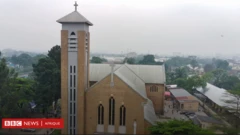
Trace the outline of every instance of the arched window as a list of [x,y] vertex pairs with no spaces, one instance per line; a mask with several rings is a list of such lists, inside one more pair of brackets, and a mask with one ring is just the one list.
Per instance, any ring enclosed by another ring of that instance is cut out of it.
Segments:
[[73,33],[72,31],[71,35],[75,35],[74,31]]
[[115,112],[115,101],[113,97],[112,96],[109,100],[109,125],[114,125],[114,124],[115,120],[114,122]]
[[123,104],[120,108],[120,126],[125,126],[126,116],[126,109]]
[[158,92],[158,87],[154,85],[150,87],[150,92]]
[[98,107],[98,123],[99,125],[103,125],[104,123],[104,108],[102,104],[101,103]]

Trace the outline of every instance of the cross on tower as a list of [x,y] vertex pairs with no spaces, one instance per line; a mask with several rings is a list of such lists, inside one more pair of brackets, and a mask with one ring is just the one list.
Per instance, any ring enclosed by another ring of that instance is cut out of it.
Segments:
[[75,5],[75,11],[77,11],[77,7],[78,5],[76,1],[75,2],[74,7]]

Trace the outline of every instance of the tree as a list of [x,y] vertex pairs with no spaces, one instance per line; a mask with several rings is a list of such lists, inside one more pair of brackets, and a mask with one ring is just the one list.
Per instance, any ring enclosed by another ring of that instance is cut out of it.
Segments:
[[57,102],[57,101],[60,97],[61,86],[60,69],[60,48],[59,46],[55,46],[49,51],[48,56],[49,57],[42,58],[39,60],[37,64],[33,64],[34,80],[35,78],[36,84],[36,100],[37,104],[41,105],[45,108],[43,109],[47,109],[49,105],[51,105],[53,101]]
[[193,89],[197,88],[198,87],[204,87],[202,88],[206,87],[206,80],[203,78],[199,76],[196,75],[188,78],[180,78],[176,79],[175,84],[176,82],[177,86],[183,88],[191,93],[193,93]]
[[182,67],[180,68],[178,68],[175,70],[176,78],[186,78],[187,76],[187,69]]
[[101,63],[106,62],[106,59],[103,59],[99,57],[93,56],[91,60],[91,63]]
[[193,60],[192,59],[190,63],[193,68],[198,67],[199,66],[198,62],[194,59]]
[[193,124],[191,121],[175,120],[171,120],[167,122],[157,122],[157,124],[149,128],[151,134],[168,135],[212,135],[214,134],[211,130],[203,129],[198,126]]
[[206,64],[204,67],[204,71],[206,72],[210,72],[214,70],[214,68],[215,70],[214,65],[210,64]]
[[48,51],[48,57],[49,57],[53,60],[54,60],[57,65],[58,65],[58,66],[60,70],[61,64],[61,47],[58,45],[56,45],[49,50],[51,51]]
[[148,65],[155,65],[156,61],[155,63],[155,59],[154,55],[145,55],[142,60],[139,61],[139,64]]
[[213,62],[216,68],[219,69],[227,70],[230,69],[229,64],[226,60],[214,59],[213,58]]
[[135,64],[135,59],[131,57],[129,58],[125,58],[123,62],[123,63],[134,64]]
[[214,77],[213,80],[213,84],[219,87],[221,87],[221,82],[225,81],[224,80],[227,76],[226,70],[225,72],[223,69],[215,69],[217,70],[212,71]]

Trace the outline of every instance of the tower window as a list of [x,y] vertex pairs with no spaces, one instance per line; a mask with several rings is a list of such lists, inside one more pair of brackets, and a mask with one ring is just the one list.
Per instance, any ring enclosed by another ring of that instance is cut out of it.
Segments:
[[74,66],[74,73],[76,73],[76,66]]
[[104,123],[104,108],[102,104],[101,103],[98,107],[98,124],[103,125]]
[[72,101],[72,89],[70,89],[70,101]]
[[74,93],[73,98],[75,102],[76,93],[76,90],[74,88]]
[[126,116],[126,109],[123,104],[120,108],[120,126],[125,126]]
[[72,73],[72,66],[70,66],[70,73]]
[[114,121],[115,111],[115,101],[113,97],[112,96],[109,100],[109,125],[114,125],[115,119]]
[[76,87],[76,76],[74,74],[74,87]]
[[72,87],[72,75],[70,75],[70,87]]
[[75,35],[74,31],[73,33],[72,31],[71,35]]
[[158,92],[158,87],[154,85],[150,87],[150,92]]

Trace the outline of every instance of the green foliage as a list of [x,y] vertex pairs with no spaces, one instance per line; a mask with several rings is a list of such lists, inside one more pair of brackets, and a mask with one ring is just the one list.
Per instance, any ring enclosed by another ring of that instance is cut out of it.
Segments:
[[42,105],[46,109],[53,101],[57,101],[60,97],[61,86],[60,69],[60,55],[61,49],[60,51],[60,46],[55,46],[49,51],[48,56],[49,57],[42,58],[39,60],[37,64],[33,64],[34,79],[36,82],[36,89],[35,91],[36,97],[35,97],[37,104]]
[[90,62],[93,63],[100,63],[107,62],[107,60],[99,57],[93,56]]
[[170,67],[178,67],[185,66],[189,64],[190,64],[192,59],[191,58],[179,57],[174,57],[170,59],[165,62],[165,64],[169,66]]
[[214,59],[212,60],[216,68],[219,69],[227,70],[230,69],[229,64],[226,60]]
[[202,129],[198,126],[193,124],[193,123],[189,121],[175,120],[171,120],[167,122],[159,122],[155,125],[149,128],[151,134],[168,135],[213,135],[214,133],[212,131],[204,129]]
[[145,55],[142,60],[139,61],[139,64],[148,65],[155,65],[156,64],[154,55]]
[[130,57],[131,58],[125,58],[123,62],[123,63],[134,64],[136,63],[135,59]]
[[204,67],[204,71],[206,72],[210,72],[214,70],[215,68],[213,64],[206,64]]
[[183,88],[191,93],[192,93],[194,88],[200,87],[204,87],[202,88],[206,87],[206,80],[202,77],[196,75],[191,77],[185,78],[180,78],[176,79],[175,84],[176,82],[177,86]]
[[55,61],[55,62],[60,70],[61,64],[61,47],[58,45],[55,46],[50,49],[50,51],[48,51],[48,57]]
[[188,76],[187,72],[187,68],[177,68],[175,71],[176,78],[186,78]]
[[0,110],[0,116],[5,117],[27,117],[27,113],[28,113],[30,108],[28,103],[33,100],[34,94],[33,85],[33,81],[27,79],[17,78],[17,74],[14,69],[9,69],[6,65],[6,60],[3,58],[1,58],[0,61]]
[[198,62],[194,59],[193,60],[192,59],[190,63],[193,68],[198,67],[199,66]]

